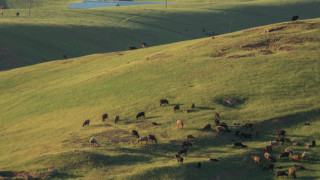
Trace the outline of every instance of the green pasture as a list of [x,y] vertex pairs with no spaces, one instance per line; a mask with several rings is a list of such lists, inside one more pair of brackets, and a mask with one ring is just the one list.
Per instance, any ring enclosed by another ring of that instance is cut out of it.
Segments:
[[[318,19],[304,21],[279,23],[217,36],[185,41],[131,51],[121,51],[110,53],[101,52],[94,54],[66,60],[59,60],[0,72],[0,175],[13,171],[25,171],[39,177],[53,179],[213,179],[219,175],[222,179],[275,179],[275,172],[262,171],[262,167],[255,164],[251,158],[252,154],[264,158],[262,147],[277,137],[276,130],[283,129],[287,131],[287,138],[301,142],[304,146],[293,146],[287,142],[274,149],[271,155],[277,159],[275,166],[287,170],[296,163],[304,166],[309,170],[297,172],[297,179],[319,179],[319,146],[308,149],[303,144],[316,140],[319,144],[320,113],[319,108],[320,71],[319,58],[320,39],[319,35],[320,23]],[[254,130],[247,133],[260,132],[260,137],[255,137],[251,140],[244,140],[236,137],[232,134],[218,135],[214,132],[203,132],[202,128],[209,123],[214,127],[214,112],[219,112],[222,121],[236,129],[232,124],[238,122],[242,125],[246,122],[254,122]],[[196,137],[182,164],[178,164],[175,155],[181,148],[181,142],[190,134]],[[291,159],[279,159],[279,155],[288,147],[300,154],[305,151],[310,153],[309,159],[294,163]],[[152,134],[157,137],[158,143],[137,143],[137,139],[129,134],[134,128],[141,136]],[[15,20],[16,25],[28,26],[34,28],[35,23],[46,29],[48,24],[49,16],[24,22]],[[197,106],[189,113],[173,112],[172,105],[179,104],[182,109],[189,109],[192,102]],[[221,102],[229,97],[236,99],[238,104],[229,108]],[[232,139],[249,146],[244,149],[232,149]],[[52,20],[52,29],[48,28],[48,32],[56,30],[58,23],[64,30],[65,24]],[[134,115],[143,110],[147,114],[145,119],[136,120]],[[92,136],[99,141],[99,147],[91,147],[89,141]],[[160,107],[158,101],[163,98],[168,99],[170,106]],[[179,131],[176,124],[177,119],[184,121],[184,129]],[[61,13],[89,12],[89,10],[61,10]],[[109,119],[105,122],[100,121],[103,113],[109,113]],[[112,120],[115,115],[120,115],[120,121],[115,125]],[[46,174],[48,168],[57,168],[57,173]],[[82,123],[87,119],[91,120],[90,126],[82,127]],[[74,44],[70,49],[81,48],[81,42]],[[103,10],[90,10],[95,14],[104,14]],[[195,168],[198,162],[202,163],[202,169]],[[76,24],[78,20],[70,18],[70,23]],[[211,158],[219,159],[219,162],[208,161]],[[151,122],[158,122],[160,126],[153,126]],[[311,126],[302,126],[305,122],[310,122]],[[79,31],[70,31],[70,35],[74,33],[82,33]],[[263,159],[262,164],[267,162]]]

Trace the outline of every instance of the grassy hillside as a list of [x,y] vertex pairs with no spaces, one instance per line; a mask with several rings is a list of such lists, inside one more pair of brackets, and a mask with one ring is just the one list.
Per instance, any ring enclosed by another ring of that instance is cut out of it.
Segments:
[[[0,41],[0,70],[4,70],[53,60],[62,59],[61,55],[65,54],[72,58],[91,54],[111,52],[122,50],[127,50],[129,46],[141,47],[141,43],[145,42],[151,46],[159,45],[198,38],[207,37],[206,33],[222,34],[248,28],[274,23],[288,21],[294,15],[298,15],[303,19],[314,18],[318,17],[318,9],[320,2],[316,0],[305,1],[301,0],[288,0],[284,1],[268,0],[242,1],[238,0],[226,1],[219,0],[213,1],[174,1],[178,4],[170,4],[167,9],[162,5],[151,5],[94,9],[66,9],[66,6],[75,1],[60,1],[32,0],[31,13],[30,17],[28,14],[29,0],[6,0],[10,9],[4,10],[4,16],[0,18],[0,31],[2,35]],[[20,12],[20,17],[16,17],[16,12]]]
[[[253,154],[263,157],[262,147],[276,137],[276,130],[284,128],[287,132],[287,138],[303,143],[319,142],[320,137],[318,130],[320,126],[319,96],[320,82],[319,52],[320,40],[319,35],[320,19],[306,21],[283,23],[250,29],[219,36],[158,46],[140,50],[98,54],[65,60],[54,61],[12,70],[0,72],[0,172],[2,176],[13,177],[12,172],[25,171],[41,178],[70,179],[210,179],[220,175],[222,179],[275,179],[274,173],[264,171],[250,159]],[[305,151],[310,152],[310,158],[299,163],[310,170],[297,172],[298,179],[320,179],[319,166],[319,146],[309,149],[286,142],[270,154],[277,159],[276,167],[282,166],[285,171],[295,163],[290,159],[278,159],[287,146],[299,154]],[[249,132],[260,131],[260,137],[255,137],[251,140],[242,140],[232,134],[218,135],[214,132],[204,132],[200,130],[208,123],[214,124],[214,112],[220,112],[221,120],[231,126],[236,121],[242,125],[246,122],[254,122],[254,130]],[[184,160],[183,165],[179,165],[174,157],[181,148],[180,141],[190,134],[197,137]],[[162,98],[168,99],[170,104],[180,104],[181,108],[190,108],[190,103],[195,103],[196,107],[191,113],[173,112],[171,106],[159,107],[158,101]],[[154,134],[158,140],[157,144],[136,143],[137,139],[128,134],[135,128],[141,135]],[[229,97],[237,99],[239,103],[233,107],[224,106],[222,101]],[[233,149],[231,140],[243,142],[249,148],[241,149]],[[146,120],[135,120],[135,115],[142,110],[146,112]],[[96,138],[101,146],[93,147],[88,143],[91,137]],[[177,130],[176,120],[182,120],[185,125],[184,130]],[[110,118],[105,122],[101,122],[101,115],[107,112]],[[58,169],[57,173],[49,174],[44,172],[51,167]],[[91,120],[90,126],[82,128],[82,122],[87,119]],[[120,115],[120,121],[115,125],[112,120],[115,115]],[[217,158],[221,162],[211,162],[208,158]],[[201,170],[195,167],[198,162],[202,162]],[[151,122],[158,122],[160,126],[153,126]],[[310,122],[312,126],[302,126],[306,122]]]

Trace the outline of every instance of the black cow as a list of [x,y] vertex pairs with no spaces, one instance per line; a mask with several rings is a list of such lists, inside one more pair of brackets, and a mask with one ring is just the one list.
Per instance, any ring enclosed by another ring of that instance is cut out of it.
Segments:
[[139,112],[136,116],[136,120],[137,120],[141,117],[145,118],[145,112]]
[[167,104],[168,106],[169,103],[167,99],[160,99],[159,102],[161,107],[163,104]]
[[87,125],[89,126],[90,122],[90,120],[85,120],[83,124],[83,128],[86,124]]
[[102,121],[106,121],[104,120],[108,118],[108,114],[103,114],[102,117]]
[[206,130],[211,130],[211,124],[207,124],[203,129],[203,131]]
[[299,20],[299,16],[293,16],[291,20],[294,21],[295,21]]

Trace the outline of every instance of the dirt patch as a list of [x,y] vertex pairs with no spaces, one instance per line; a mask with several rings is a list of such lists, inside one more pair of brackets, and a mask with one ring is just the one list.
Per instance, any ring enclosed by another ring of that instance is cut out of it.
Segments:
[[228,47],[224,47],[218,50],[220,52],[224,52],[232,48],[232,46],[226,46]]
[[238,55],[228,56],[228,58],[238,58],[249,57],[253,57],[256,55],[253,53],[249,53],[251,54],[242,55]]
[[[119,129],[113,129],[115,130],[110,130],[106,131],[96,134],[92,135],[98,139],[107,140],[107,141],[116,143],[125,142],[130,142],[132,138],[131,133],[127,131]],[[89,142],[85,144],[85,146],[89,146],[90,145]]]
[[293,48],[291,47],[286,46],[285,47],[281,47],[277,48],[277,50],[286,51],[284,52],[289,51],[293,50]]
[[268,50],[264,49],[266,50],[261,50],[261,52],[265,55],[275,54],[270,50]]
[[227,55],[228,54],[230,53],[228,52],[222,52],[224,53],[220,53],[214,56],[215,57],[223,57]]
[[137,126],[140,128],[143,129],[153,127],[154,125],[149,122],[145,122]]
[[319,40],[311,38],[299,38],[293,37],[295,38],[291,38],[284,40],[284,43],[289,44],[300,44],[306,42],[318,42]]
[[287,26],[283,26],[281,27],[277,27],[265,30],[266,31],[261,32],[261,34],[268,33],[281,30],[285,28]]
[[278,37],[276,38],[269,39],[262,41],[252,44],[248,44],[240,46],[240,48],[255,48],[253,49],[262,48],[269,48],[269,46],[272,45],[270,44],[280,40],[280,38]]
[[317,30],[320,26],[320,23],[311,23],[307,25],[307,29],[309,30],[312,29],[316,29],[317,27]]
[[23,171],[13,172],[15,171],[0,171],[0,179],[16,179],[16,178],[20,179],[20,178],[28,180],[35,179],[40,179],[40,174],[36,174],[30,173]]
[[145,59],[146,61],[158,59],[163,58],[168,58],[172,56],[173,55],[168,55],[164,53],[160,53],[155,55],[154,55],[150,57],[148,57]]

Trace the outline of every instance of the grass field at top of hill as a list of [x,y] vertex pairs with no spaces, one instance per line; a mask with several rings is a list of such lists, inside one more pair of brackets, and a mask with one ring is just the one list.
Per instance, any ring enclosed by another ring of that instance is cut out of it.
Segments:
[[[64,179],[212,179],[217,175],[224,179],[274,179],[275,175],[255,164],[251,158],[252,154],[263,157],[262,147],[276,137],[276,130],[284,128],[287,132],[287,138],[303,143],[319,142],[320,113],[319,108],[319,45],[319,18],[308,21],[281,23],[209,38],[187,41],[131,51],[98,54],[65,60],[51,62],[0,72],[0,138],[0,174],[24,171],[43,178]],[[298,162],[309,170],[297,172],[297,177],[301,179],[316,179],[320,178],[319,167],[319,146],[308,149],[303,146],[293,146],[286,141],[270,154],[277,159],[276,167],[282,166],[284,171],[296,164],[290,159],[278,159],[287,146],[299,154],[305,151],[310,153],[310,159]],[[220,112],[222,122],[232,125],[236,121],[242,125],[246,122],[254,122],[254,130],[249,132],[260,131],[260,137],[255,137],[251,140],[239,139],[232,134],[218,135],[214,132],[203,132],[202,128],[209,123],[214,127],[214,112]],[[183,166],[177,163],[175,155],[181,148],[181,141],[189,134],[197,137],[184,160]],[[158,143],[136,143],[137,139],[129,134],[135,128],[141,136],[152,134],[157,137]],[[174,112],[171,105],[178,104],[183,108],[190,109],[190,103],[196,103],[196,108],[190,113]],[[239,103],[233,107],[224,106],[222,101],[229,97],[235,98]],[[231,140],[243,142],[249,148],[241,149],[233,149]],[[163,98],[168,99],[171,106],[160,107],[158,101]],[[146,111],[146,119],[135,120],[135,115],[141,111]],[[89,142],[90,137],[97,138],[100,147],[92,147]],[[179,131],[176,124],[177,119],[184,121],[184,129]],[[58,173],[48,174],[43,172],[52,167],[57,169]],[[109,119],[105,122],[100,121],[103,113],[109,113]],[[115,115],[120,115],[120,121],[115,125],[112,120]],[[90,126],[82,127],[82,122],[87,119],[91,120]],[[210,158],[218,158],[221,162],[209,162]],[[198,162],[202,162],[201,170],[195,167]],[[160,126],[152,126],[151,122],[158,122]],[[302,126],[306,122],[310,122],[312,126]]]
[[[169,4],[167,9],[162,5],[129,6],[93,9],[67,9],[66,7],[75,1],[53,1],[41,0],[32,1],[31,16],[28,15],[28,1],[14,0],[6,0],[10,9],[2,10],[5,14],[0,17],[0,70],[4,70],[31,65],[43,62],[62,59],[62,54],[66,54],[70,58],[78,57],[91,54],[111,52],[126,50],[131,46],[141,47],[141,43],[145,41],[148,45],[153,46],[205,37],[212,32],[216,35],[258,26],[287,21],[294,15],[298,15],[303,19],[318,18],[318,8],[320,4],[319,0],[302,1],[304,0],[284,1],[268,0],[246,1],[235,0],[231,1],[179,1],[175,4]],[[20,12],[20,16],[16,18],[16,12]]]

